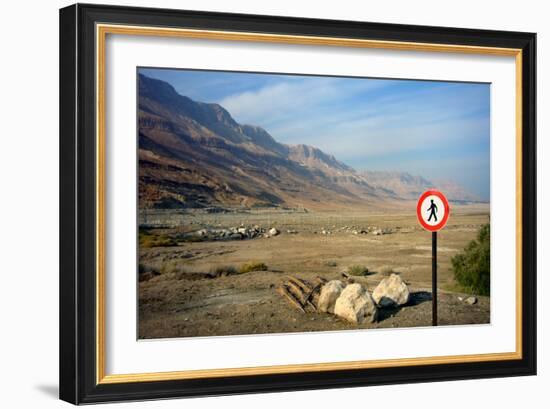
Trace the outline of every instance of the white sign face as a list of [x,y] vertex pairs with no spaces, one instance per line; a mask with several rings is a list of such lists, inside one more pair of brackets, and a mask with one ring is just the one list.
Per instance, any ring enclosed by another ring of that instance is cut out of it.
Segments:
[[428,195],[422,202],[420,206],[422,218],[426,224],[431,226],[435,226],[441,223],[444,219],[446,210],[445,205],[439,196],[435,195]]

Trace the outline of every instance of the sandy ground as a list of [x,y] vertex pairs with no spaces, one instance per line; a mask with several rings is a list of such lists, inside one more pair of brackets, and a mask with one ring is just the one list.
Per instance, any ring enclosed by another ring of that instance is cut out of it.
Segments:
[[[257,214],[187,215],[188,225],[173,229],[156,229],[155,233],[170,235],[182,230],[193,230],[205,226],[233,226],[258,224],[265,227],[276,226],[282,233],[276,237],[245,240],[184,243],[178,246],[145,248],[140,249],[140,261],[145,271],[154,270],[158,275],[139,283],[139,338],[151,338],[339,330],[347,329],[427,326],[431,324],[431,234],[419,228],[415,216],[408,214],[329,213],[302,214],[264,212]],[[312,281],[318,276],[328,279],[342,279],[341,272],[356,264],[366,265],[372,273],[365,277],[353,277],[371,291],[384,277],[381,271],[389,266],[404,279],[412,293],[411,303],[405,307],[382,310],[379,322],[359,326],[348,323],[333,315],[321,313],[301,313],[274,291],[289,275]],[[454,210],[447,227],[438,234],[439,325],[480,324],[490,321],[489,297],[479,297],[476,305],[468,305],[458,299],[462,294],[450,291],[454,288],[450,258],[475,238],[479,227],[489,221],[488,208],[480,206],[465,206]],[[212,278],[203,273],[220,266],[238,266],[251,261],[264,262],[269,270]],[[377,236],[371,234],[353,234],[352,230],[370,227],[390,228],[393,233]],[[285,230],[296,230],[298,234],[288,234]],[[320,234],[323,229],[331,234]]]

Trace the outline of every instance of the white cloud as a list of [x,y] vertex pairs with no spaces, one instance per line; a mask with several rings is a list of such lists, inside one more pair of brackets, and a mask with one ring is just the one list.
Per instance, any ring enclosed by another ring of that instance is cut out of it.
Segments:
[[250,91],[226,97],[220,102],[232,115],[238,122],[247,123],[263,126],[269,130],[272,126],[276,128],[283,123],[290,124],[298,121],[305,116],[318,114],[322,106],[329,105],[344,95],[348,98],[355,94],[362,93],[384,86],[384,81],[365,81],[343,82],[336,78],[304,78],[299,80],[293,79],[266,86],[255,91]]

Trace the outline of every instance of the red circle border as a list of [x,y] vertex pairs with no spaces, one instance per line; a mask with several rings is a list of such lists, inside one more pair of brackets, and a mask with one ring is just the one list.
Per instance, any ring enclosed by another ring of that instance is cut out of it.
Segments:
[[[437,190],[428,190],[423,193],[418,200],[416,209],[417,213],[417,218],[421,226],[426,230],[433,232],[440,230],[445,227],[449,217],[450,213],[450,206],[448,201],[444,194]],[[441,222],[436,225],[430,225],[425,222],[424,221],[421,215],[421,205],[423,201],[426,197],[432,195],[439,197],[442,201],[444,205],[445,209],[445,214]]]

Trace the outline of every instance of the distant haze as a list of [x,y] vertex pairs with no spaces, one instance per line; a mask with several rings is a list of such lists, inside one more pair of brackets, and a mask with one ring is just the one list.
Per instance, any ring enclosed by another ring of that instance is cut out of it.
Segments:
[[277,141],[287,144],[307,144],[318,148],[359,171],[399,171],[421,176],[430,180],[450,180],[463,186],[483,200],[489,200],[490,192],[490,84],[377,79],[241,73],[163,69],[140,69],[139,73],[168,82],[181,94],[198,101],[219,103],[240,123],[260,126],[269,132]]

